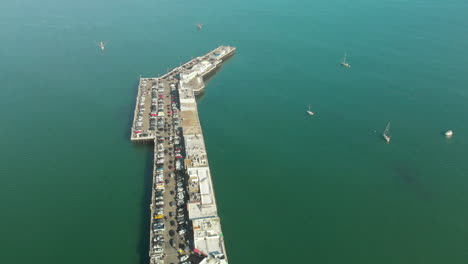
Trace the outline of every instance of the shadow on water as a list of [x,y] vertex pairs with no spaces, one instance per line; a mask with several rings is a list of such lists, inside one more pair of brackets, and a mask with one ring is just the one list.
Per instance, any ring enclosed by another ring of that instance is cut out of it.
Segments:
[[139,82],[139,78],[135,83],[136,90],[135,97],[129,99],[129,104],[128,102],[127,106],[122,109],[122,114],[118,116],[120,116],[120,118],[125,115],[126,115],[125,123],[125,127],[129,129],[124,130],[124,135],[125,139],[130,140],[131,134],[131,129],[133,124],[134,116],[134,112],[136,105],[136,99],[138,91]]
[[203,81],[205,85],[205,89],[199,94],[196,97],[196,99],[197,103],[201,102],[203,99],[205,95],[206,90],[210,82],[210,81],[214,79],[217,72],[221,70],[225,65],[229,63],[230,59],[230,57],[226,59],[225,59],[223,63],[212,71],[203,77]]
[[121,119],[126,113],[127,115],[125,124],[125,128],[127,128],[128,129],[124,129],[124,133],[123,131],[122,134],[125,140],[129,140],[130,142],[131,134],[132,134],[131,130],[134,116],[133,112],[129,113],[127,110],[125,113],[124,111],[120,117]]
[[398,182],[410,188],[411,191],[419,197],[425,199],[429,199],[433,198],[433,194],[427,188],[424,183],[418,175],[419,173],[412,167],[406,164],[402,163],[397,163],[392,166],[393,174]]
[[196,102],[199,103],[202,101],[205,96],[205,93],[210,81],[214,78],[214,74],[222,67],[219,67],[217,68],[203,78],[203,81],[205,85],[205,89],[204,89],[197,95],[196,96]]
[[394,169],[395,175],[396,175],[399,181],[408,185],[419,185],[421,184],[419,180],[416,175],[417,174],[414,169],[405,164],[395,164]]
[[148,149],[146,156],[145,163],[143,187],[142,197],[141,202],[141,211],[140,215],[143,216],[140,225],[140,239],[137,246],[137,252],[139,256],[139,260],[138,263],[145,264],[149,264],[149,258],[150,220],[150,212],[149,207],[151,202],[152,180],[153,161],[153,157],[152,144],[138,144],[134,147]]
[[196,95],[196,100],[197,104],[201,102],[201,101],[204,97],[205,95],[205,91],[202,91],[200,94]]

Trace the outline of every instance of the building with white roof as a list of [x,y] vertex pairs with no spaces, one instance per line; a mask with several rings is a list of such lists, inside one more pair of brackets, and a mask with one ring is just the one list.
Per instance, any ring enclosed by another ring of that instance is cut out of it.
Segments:
[[197,168],[187,168],[187,172],[189,176],[188,180],[190,200],[187,207],[188,211],[189,219],[197,219],[217,216],[217,210],[213,188],[211,178],[210,171],[208,167],[201,167]]
[[214,257],[215,260],[225,260],[225,253],[224,240],[223,235],[221,230],[220,219],[217,217],[212,217],[214,218],[193,220],[194,242],[194,246],[195,250],[205,255]]

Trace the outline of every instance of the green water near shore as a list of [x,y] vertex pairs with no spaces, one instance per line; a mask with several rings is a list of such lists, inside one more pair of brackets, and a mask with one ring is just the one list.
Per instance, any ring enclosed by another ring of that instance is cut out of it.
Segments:
[[[135,264],[146,263],[151,160],[152,147],[133,145],[128,139],[139,75],[154,76],[223,44],[237,46],[237,54],[209,81],[205,95],[199,101],[199,111],[209,155],[230,263],[351,263],[412,264],[467,263],[468,206],[468,76],[466,72],[468,37],[468,3],[461,0],[359,1],[248,1],[222,2],[210,0],[190,1],[109,1],[5,0],[0,5],[0,147],[0,235],[0,263]],[[384,144],[380,135],[388,121],[392,122],[392,144]],[[337,65],[346,50],[352,69],[346,70]],[[94,44],[100,40],[109,41],[104,53]],[[456,133],[450,141],[440,134],[451,128]],[[316,116],[306,116],[305,111],[310,103]],[[206,24],[202,31],[196,31],[195,23]]]

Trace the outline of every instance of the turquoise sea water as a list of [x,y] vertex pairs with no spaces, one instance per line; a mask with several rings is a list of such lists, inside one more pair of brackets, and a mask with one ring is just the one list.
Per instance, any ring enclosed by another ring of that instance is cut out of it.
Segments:
[[[154,76],[223,44],[237,46],[238,52],[207,85],[207,92],[199,101],[199,110],[209,155],[230,263],[296,263],[411,264],[468,263],[467,241],[468,237],[468,77],[467,73],[468,5],[467,1],[403,0],[264,1],[164,0],[111,1],[5,0],[0,3],[0,186],[0,263],[146,264],[151,160],[152,147],[133,145],[128,139],[139,75]],[[379,136],[389,120],[392,124],[392,144],[386,145]],[[337,65],[346,51],[352,68],[347,71]],[[109,40],[105,53],[101,53],[95,42]],[[455,136],[448,141],[441,133],[453,128]],[[304,113],[309,103],[317,114],[311,118]],[[196,31],[195,23],[206,24],[202,31]]]

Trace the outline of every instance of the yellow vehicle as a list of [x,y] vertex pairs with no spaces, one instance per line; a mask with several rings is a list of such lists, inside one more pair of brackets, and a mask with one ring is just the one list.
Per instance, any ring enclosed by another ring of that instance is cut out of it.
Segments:
[[165,216],[163,215],[157,215],[153,218],[157,219],[161,219]]

